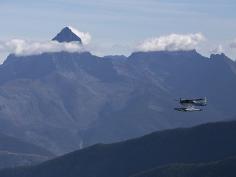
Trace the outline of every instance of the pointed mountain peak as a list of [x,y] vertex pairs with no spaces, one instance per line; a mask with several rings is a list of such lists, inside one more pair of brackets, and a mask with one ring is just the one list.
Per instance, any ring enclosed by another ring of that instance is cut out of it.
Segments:
[[73,29],[69,27],[66,27],[62,29],[61,32],[56,35],[57,36],[52,39],[52,40],[60,42],[78,42],[82,44],[82,41],[80,37],[75,33]]

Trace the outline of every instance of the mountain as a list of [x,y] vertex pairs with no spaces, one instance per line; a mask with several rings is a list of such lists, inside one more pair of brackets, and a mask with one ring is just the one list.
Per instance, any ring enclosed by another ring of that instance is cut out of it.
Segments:
[[202,164],[186,164],[172,165],[155,169],[135,175],[131,176],[134,177],[198,177],[202,176],[207,177],[223,177],[221,176],[228,177],[234,177],[236,173],[236,158],[232,157],[227,159],[215,162],[208,163]]
[[[9,55],[5,62],[0,67],[0,131],[4,133],[45,148],[57,155],[69,152],[101,142],[110,143],[140,136],[154,131],[180,127],[187,127],[207,122],[212,122],[231,119],[236,115],[234,104],[235,100],[236,80],[235,63],[224,55],[212,55],[209,59],[194,51],[181,51],[137,52],[126,58],[122,57],[98,57],[87,52],[81,53],[70,53],[66,52],[46,53],[40,55],[24,56]],[[209,103],[203,112],[193,113],[183,113],[175,112],[174,108],[179,106],[175,99],[182,98],[203,97],[207,96]]]
[[108,99],[109,90],[113,87],[120,88],[116,85],[110,85],[115,82],[115,79],[120,79],[117,73],[113,68],[111,60],[101,60],[101,58],[94,56],[89,53],[46,53],[42,55],[32,56],[27,56],[19,57],[14,55],[10,55],[4,64],[0,68],[0,105],[1,109],[0,114],[0,130],[5,133],[16,137],[22,138],[26,141],[39,145],[53,151],[55,153],[59,154],[71,151],[79,148],[82,144],[80,140],[81,135],[80,131],[88,128],[90,123],[98,117],[99,110]]
[[104,58],[116,60],[121,60],[119,61],[124,60],[128,59],[127,58],[126,56],[122,55],[109,55],[102,57]]
[[53,154],[46,150],[42,148],[37,146],[17,139],[0,133],[0,169],[2,168],[19,166],[36,164],[47,160],[53,157]]
[[[118,143],[108,144],[98,144],[57,158],[35,166],[23,168],[19,168],[0,171],[0,177],[72,177],[80,176],[87,177],[93,176],[100,177],[128,177],[151,169],[173,164],[178,164],[207,163],[224,159],[236,155],[236,143],[235,139],[236,133],[236,121],[230,122],[223,122],[207,124],[191,128],[185,128],[161,131],[157,132],[138,138]],[[199,173],[205,171],[200,169]],[[231,164],[235,166],[235,162]]]
[[[129,94],[127,94],[125,104],[119,109],[111,103],[101,111],[100,118],[93,124],[93,128],[85,133],[87,141],[91,144],[94,142],[112,142],[113,138],[118,136],[117,140],[123,140],[127,137],[136,137],[149,132],[162,129],[177,127],[184,127],[198,124],[206,122],[212,122],[235,117],[234,104],[236,97],[235,93],[236,86],[235,73],[232,69],[236,64],[224,55],[213,55],[209,58],[204,57],[195,51],[182,51],[170,52],[166,51],[158,52],[143,52],[133,53],[128,59],[121,61],[113,60],[113,65],[116,70],[124,79],[121,84],[126,83]],[[181,106],[173,100],[181,98],[195,98],[207,96],[209,103],[202,113],[185,114],[173,111],[173,108]]]
[[52,40],[60,42],[78,42],[82,44],[82,42],[81,38],[74,33],[73,32],[69,27],[66,27],[62,29],[61,32],[56,35]]

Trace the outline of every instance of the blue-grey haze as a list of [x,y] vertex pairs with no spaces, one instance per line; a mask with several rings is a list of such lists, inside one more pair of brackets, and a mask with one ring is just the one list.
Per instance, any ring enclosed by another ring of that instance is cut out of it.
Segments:
[[[146,38],[157,37],[173,33],[180,33],[180,34],[201,32],[208,39],[197,48],[202,54],[209,55],[211,50],[221,44],[226,54],[233,58],[236,58],[236,49],[230,49],[229,45],[236,37],[236,1],[230,0],[200,0],[196,1],[178,0],[103,0],[96,1],[92,0],[45,0],[37,1],[23,0],[19,1],[13,0],[1,0],[0,5],[0,25],[1,27],[0,40],[8,40],[14,38],[37,40],[50,40],[63,27],[69,25],[73,26],[82,31],[89,32],[92,36],[92,44],[95,52],[100,55],[113,54],[129,54],[135,45]],[[1,52],[0,56],[4,57],[4,52]]]

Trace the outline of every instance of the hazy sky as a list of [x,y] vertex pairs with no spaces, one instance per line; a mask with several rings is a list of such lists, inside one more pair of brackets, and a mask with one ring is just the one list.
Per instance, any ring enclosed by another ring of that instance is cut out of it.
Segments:
[[[33,40],[49,40],[55,36],[64,26],[70,25],[82,31],[91,33],[92,39],[91,44],[95,50],[93,52],[101,55],[112,54],[129,54],[135,45],[148,38],[158,37],[175,33],[179,34],[202,33],[206,39],[197,49],[204,55],[209,55],[210,51],[217,48],[223,51],[228,55],[236,59],[236,45],[231,45],[236,39],[236,0],[200,0],[196,1],[186,0],[99,0],[43,0],[39,1],[25,0],[0,0],[0,25],[1,27],[0,40],[5,41],[15,38]],[[1,50],[0,58],[7,54]]]

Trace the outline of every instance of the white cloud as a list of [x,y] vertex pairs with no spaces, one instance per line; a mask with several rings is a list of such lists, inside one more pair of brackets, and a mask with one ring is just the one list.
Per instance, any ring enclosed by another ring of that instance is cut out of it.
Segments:
[[216,54],[220,54],[224,52],[224,49],[222,45],[220,45],[215,48],[216,49],[211,50],[211,53]]
[[74,28],[75,27],[68,26],[69,29],[75,34],[79,37],[81,38],[82,42],[84,45],[88,45],[90,42],[92,38],[90,34],[87,32],[82,32]]
[[60,43],[56,41],[46,41],[44,42],[30,41],[19,39],[12,39],[14,40],[6,41],[0,41],[0,52],[4,52],[13,53],[17,55],[34,55],[43,53],[48,52],[59,52],[63,51],[70,52],[82,52],[86,50],[82,45],[77,42],[64,43]]
[[179,34],[173,34],[165,36],[160,36],[162,37],[148,39],[138,45],[137,50],[140,51],[168,51],[187,50],[191,50],[195,48],[199,43],[205,40],[205,37],[200,33],[197,33],[193,34],[185,34],[187,35]]
[[234,41],[230,43],[230,48],[232,49],[236,49],[236,38]]

